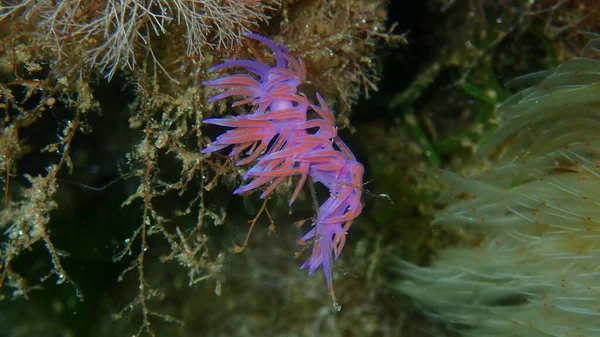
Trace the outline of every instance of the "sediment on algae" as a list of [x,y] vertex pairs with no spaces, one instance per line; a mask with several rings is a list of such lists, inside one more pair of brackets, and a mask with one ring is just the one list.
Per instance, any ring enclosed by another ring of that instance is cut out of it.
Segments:
[[[437,260],[430,267],[420,267],[400,261],[397,266],[404,279],[395,285],[396,289],[410,297],[428,316],[467,336],[564,336],[569,335],[600,336],[600,139],[597,134],[600,130],[600,62],[592,58],[579,57],[571,60],[553,70],[521,78],[515,82],[522,84],[538,83],[516,94],[499,107],[500,125],[479,151],[482,160],[495,152],[500,158],[493,168],[485,172],[466,177],[448,171],[435,171],[448,187],[442,198],[450,204],[436,216],[434,223],[461,227],[482,233],[485,238],[473,247],[455,247],[441,251]],[[593,40],[584,50],[587,57],[598,57],[599,40]]]
[[[390,35],[385,32],[366,36],[372,28],[383,29],[387,20],[385,0],[357,1],[350,14],[325,20],[308,10],[283,17],[288,2],[272,0],[246,1],[136,1],[49,1],[15,0],[0,3],[0,211],[0,312],[10,312],[9,316],[0,318],[3,335],[36,334],[27,328],[35,321],[35,328],[43,334],[94,335],[176,336],[197,335],[192,323],[201,324],[206,335],[219,335],[225,325],[239,335],[253,334],[231,324],[231,306],[223,305],[225,296],[240,307],[249,301],[248,314],[236,312],[238,319],[264,335],[279,322],[293,316],[282,314],[265,321],[254,311],[256,299],[242,301],[247,292],[271,304],[274,297],[259,296],[244,279],[245,287],[237,287],[229,265],[242,254],[234,253],[248,231],[247,221],[260,215],[261,203],[251,198],[235,201],[228,197],[234,185],[239,185],[244,171],[221,156],[200,155],[212,132],[201,120],[225,113],[240,114],[206,100],[215,93],[202,83],[215,75],[207,70],[222,59],[255,57],[268,54],[246,42],[244,33],[252,31],[289,45],[291,41],[321,41],[312,51],[335,50],[342,40],[320,38],[322,33],[343,35],[343,41],[368,41],[368,47],[354,43],[330,55],[344,60],[350,56],[361,61],[350,77],[346,63],[320,63],[308,71],[314,80],[336,68],[344,71],[344,79],[330,77],[333,82],[313,81],[315,89],[336,86],[345,88],[329,99],[351,106],[345,92],[360,92],[358,77],[367,72],[372,83],[380,72],[367,66],[377,58],[375,52]],[[287,216],[290,208],[271,198],[257,226],[272,224],[270,241],[259,242],[254,235],[248,251],[279,242],[281,232],[296,234],[287,217],[278,218],[278,209]],[[186,305],[198,305],[221,319],[212,319],[186,310]],[[293,239],[286,263],[299,267],[292,254],[301,249]],[[306,299],[306,312],[330,305]],[[305,57],[308,48],[290,50],[295,57]],[[289,31],[298,19],[306,29]],[[336,109],[336,116],[349,116],[349,110]],[[303,6],[318,5],[323,1],[303,1]],[[273,276],[284,272],[273,267]],[[283,188],[281,201],[289,197]],[[52,305],[41,305],[39,301],[52,301]],[[262,319],[239,319],[251,316]]]

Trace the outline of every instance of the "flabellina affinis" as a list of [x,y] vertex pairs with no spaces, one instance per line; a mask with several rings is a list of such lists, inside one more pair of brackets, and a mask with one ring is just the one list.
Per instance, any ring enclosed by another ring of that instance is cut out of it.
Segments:
[[[322,264],[328,287],[333,295],[332,274],[332,264],[340,255],[345,243],[347,233],[353,221],[362,211],[361,199],[364,169],[344,142],[338,137],[333,113],[321,96],[316,94],[317,104],[310,104],[306,96],[297,89],[306,79],[306,70],[301,59],[295,58],[288,53],[286,47],[257,34],[246,34],[250,38],[255,39],[270,48],[276,58],[274,67],[255,60],[229,60],[212,68],[211,71],[233,68],[240,68],[246,71],[203,82],[207,85],[225,90],[210,98],[211,102],[230,97],[236,97],[232,106],[250,105],[251,109],[247,114],[234,117],[208,119],[203,122],[231,128],[219,136],[201,152],[208,153],[232,146],[229,156],[237,158],[236,165],[253,165],[244,176],[247,183],[233,191],[238,194],[262,189],[261,199],[267,197],[278,185],[295,177],[297,182],[289,203],[293,203],[307,179],[323,184],[330,192],[329,198],[321,204],[312,224],[312,229],[301,238],[306,242],[313,242],[312,255],[300,268],[308,268],[310,275]],[[317,118],[307,119],[309,111],[316,113]]]

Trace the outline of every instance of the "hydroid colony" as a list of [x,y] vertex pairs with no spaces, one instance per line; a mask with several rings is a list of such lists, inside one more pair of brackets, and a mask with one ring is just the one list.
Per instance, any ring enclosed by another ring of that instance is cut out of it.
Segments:
[[600,62],[594,59],[599,55],[600,40],[594,40],[583,50],[587,58],[575,58],[553,70],[524,77],[517,81],[540,83],[518,93],[502,105],[498,111],[503,121],[479,153],[484,157],[495,151],[502,150],[500,162],[490,171],[466,177],[440,170],[439,176],[450,185],[445,197],[451,204],[435,218],[434,223],[455,225],[481,231],[486,237],[474,247],[451,248],[441,252],[436,262],[431,267],[419,267],[402,261],[400,269],[407,279],[396,286],[433,318],[468,336],[600,336],[600,135]]

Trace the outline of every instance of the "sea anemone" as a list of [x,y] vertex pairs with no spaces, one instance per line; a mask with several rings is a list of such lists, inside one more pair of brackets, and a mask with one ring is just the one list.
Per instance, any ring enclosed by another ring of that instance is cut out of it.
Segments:
[[501,125],[481,148],[480,156],[484,158],[494,152],[501,152],[501,158],[494,168],[486,172],[467,177],[444,171],[436,172],[450,187],[444,196],[451,204],[436,216],[434,223],[459,226],[479,231],[485,238],[473,247],[455,247],[442,251],[432,266],[422,268],[399,260],[398,269],[406,279],[396,284],[397,289],[408,296],[431,317],[468,336],[600,336],[600,136],[600,62],[594,59],[599,53],[600,40],[593,40],[584,50],[586,56],[573,59],[553,70],[519,78],[516,83],[541,82],[516,94],[499,107],[498,113],[502,120]]

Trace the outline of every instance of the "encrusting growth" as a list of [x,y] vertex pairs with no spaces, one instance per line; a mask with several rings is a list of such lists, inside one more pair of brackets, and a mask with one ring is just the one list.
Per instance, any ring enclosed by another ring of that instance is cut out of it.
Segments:
[[[326,281],[333,296],[333,289],[331,272],[333,260],[338,258],[346,241],[346,234],[353,221],[361,212],[363,167],[344,143],[337,135],[333,113],[321,96],[317,94],[318,105],[310,104],[305,96],[296,90],[305,81],[306,73],[302,61],[289,55],[285,47],[259,35],[247,34],[251,38],[260,41],[274,52],[276,63],[275,67],[253,60],[229,60],[211,69],[212,71],[235,67],[242,67],[251,74],[236,74],[205,82],[204,84],[227,90],[209,99],[214,101],[233,96],[241,96],[232,106],[251,105],[252,109],[248,114],[231,118],[207,119],[204,123],[234,128],[221,135],[209,146],[201,152],[208,153],[232,146],[229,157],[240,157],[236,165],[254,164],[243,177],[250,181],[233,192],[239,194],[265,187],[261,197],[265,198],[279,185],[295,176],[300,176],[289,204],[295,200],[308,177],[330,189],[330,196],[320,207],[311,229],[301,240],[314,242],[312,255],[302,266],[312,273],[323,264]],[[309,109],[317,114],[319,118],[307,119]]]

